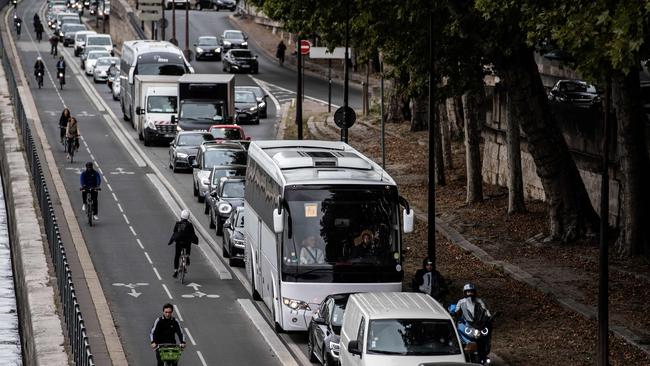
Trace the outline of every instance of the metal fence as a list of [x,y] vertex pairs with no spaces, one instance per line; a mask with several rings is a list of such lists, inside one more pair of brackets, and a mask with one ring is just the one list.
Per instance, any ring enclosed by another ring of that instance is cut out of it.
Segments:
[[[34,140],[27,119],[22,101],[19,95],[12,66],[5,51],[1,56],[8,83],[9,89],[22,136],[24,149],[31,171],[31,175],[40,207],[43,221],[47,235],[51,257],[57,277],[57,281],[68,337],[72,351],[75,365],[84,366],[95,366],[84,322],[77,299],[74,285],[64,246],[61,237],[54,210]],[[0,50],[6,49],[0,36]]]

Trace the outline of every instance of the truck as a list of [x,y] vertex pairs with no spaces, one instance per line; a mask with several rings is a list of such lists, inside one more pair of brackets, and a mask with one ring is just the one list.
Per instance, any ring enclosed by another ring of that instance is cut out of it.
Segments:
[[233,124],[236,116],[234,101],[234,75],[216,74],[185,74],[178,79],[178,90],[179,94],[178,103],[178,130],[208,130],[210,126],[220,124]]
[[153,141],[170,141],[175,137],[177,130],[177,126],[175,122],[178,110],[178,82],[180,76],[158,75],[136,75],[134,79],[134,101],[136,118],[134,122],[140,140],[144,140],[144,146],[150,146]]

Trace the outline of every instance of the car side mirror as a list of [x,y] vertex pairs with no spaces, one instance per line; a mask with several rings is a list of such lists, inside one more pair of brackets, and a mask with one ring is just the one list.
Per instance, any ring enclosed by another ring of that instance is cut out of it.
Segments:
[[232,227],[230,221],[231,220],[226,220],[224,223],[224,227],[227,228],[232,229]]
[[360,348],[358,340],[353,340],[348,343],[348,351],[352,354],[361,356],[362,353]]
[[213,190],[210,192],[210,196],[214,198],[216,198],[218,196],[217,192],[218,194],[217,190]]
[[173,147],[175,147],[175,142],[173,141],[171,141],[169,145]]
[[195,168],[198,169],[199,167],[198,162],[194,161],[193,161],[191,165],[193,167],[191,168]]
[[245,139],[245,140],[250,141],[251,139],[250,135],[249,137],[248,135]]

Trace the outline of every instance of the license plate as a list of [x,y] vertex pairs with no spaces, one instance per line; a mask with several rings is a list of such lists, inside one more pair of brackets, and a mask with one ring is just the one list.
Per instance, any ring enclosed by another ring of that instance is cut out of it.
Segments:
[[247,65],[242,65],[242,68],[248,68],[251,66]]
[[170,133],[163,135],[167,138],[171,138],[175,137],[175,134],[171,133]]
[[210,52],[207,52],[203,54],[206,56],[210,56],[214,55]]

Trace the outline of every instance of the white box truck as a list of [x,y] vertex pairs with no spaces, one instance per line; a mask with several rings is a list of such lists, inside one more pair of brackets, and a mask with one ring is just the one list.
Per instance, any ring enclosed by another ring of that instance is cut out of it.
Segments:
[[170,141],[175,137],[177,130],[177,126],[175,122],[177,116],[178,100],[178,84],[179,76],[153,75],[135,75],[134,101],[136,117],[135,126],[140,140],[144,140],[145,146],[150,146],[153,141]]
[[186,74],[181,76],[178,82],[179,97],[178,118],[178,126],[180,130],[208,130],[210,126],[220,124],[233,124],[235,120],[234,91],[234,86],[235,80],[234,75],[216,74]]

